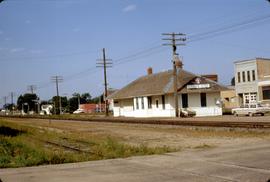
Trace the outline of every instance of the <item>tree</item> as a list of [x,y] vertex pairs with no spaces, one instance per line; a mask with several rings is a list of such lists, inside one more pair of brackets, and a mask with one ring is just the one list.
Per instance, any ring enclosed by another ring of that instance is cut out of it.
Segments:
[[231,85],[234,86],[235,86],[235,78],[234,76],[231,80]]
[[59,100],[61,100],[61,107],[62,111],[67,110],[68,106],[68,101],[67,97],[55,96],[51,99],[52,104],[53,103],[55,111],[56,114],[60,114],[59,105]]
[[8,110],[12,110],[12,107],[14,110],[15,106],[16,105],[8,103],[4,105],[3,104],[3,108]]
[[92,102],[91,101],[91,95],[88,93],[83,93],[82,95],[81,93],[81,98],[83,102],[88,103]]
[[76,93],[77,92],[73,93],[71,98],[69,100],[69,112],[72,113],[79,108],[79,104],[82,104],[91,103],[91,95],[88,93],[82,93],[84,94]]
[[35,94],[29,93],[25,93],[27,94],[21,95],[19,96],[17,100],[17,105],[19,110],[23,110],[22,109],[26,112],[31,111],[37,111],[38,109],[37,110],[38,105],[37,103],[39,99],[37,95]]
[[102,104],[104,102],[104,98],[103,94],[101,95],[96,97],[92,99],[91,98],[91,103],[93,103],[97,104],[101,102]]
[[73,95],[69,100],[69,112],[72,113],[76,110],[78,109],[78,105],[79,105],[78,101],[79,97],[78,93],[74,93]]

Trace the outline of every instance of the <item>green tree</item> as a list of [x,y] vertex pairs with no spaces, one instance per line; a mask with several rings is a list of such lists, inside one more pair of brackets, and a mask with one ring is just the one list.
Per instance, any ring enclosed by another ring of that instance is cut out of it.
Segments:
[[67,97],[58,96],[54,96],[51,100],[52,104],[53,103],[55,111],[56,114],[60,114],[59,105],[60,107],[59,102],[60,104],[59,100],[60,102],[61,100],[61,106],[62,112],[67,110],[69,106],[68,104],[68,100]]
[[90,103],[91,101],[91,95],[88,93],[85,93],[81,94],[81,99],[83,103]]
[[91,95],[88,93],[81,93],[83,94],[78,93],[74,92],[76,93],[73,93],[71,98],[69,100],[69,112],[72,113],[76,110],[78,109],[80,103],[81,104],[91,103]]
[[91,103],[93,103],[98,104],[99,102],[103,103],[104,101],[103,93],[102,95],[95,97],[92,99],[91,98]]
[[[25,93],[27,94],[21,95],[19,96],[17,100],[17,108],[20,110],[22,110],[22,107],[25,112],[32,111],[37,111],[38,105],[37,103],[39,99],[37,95],[35,94],[29,93]],[[28,109],[29,107],[29,111]]]

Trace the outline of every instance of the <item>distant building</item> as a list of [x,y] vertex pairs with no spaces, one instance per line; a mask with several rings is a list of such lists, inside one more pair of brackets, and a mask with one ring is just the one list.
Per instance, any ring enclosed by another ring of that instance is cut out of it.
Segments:
[[[114,116],[139,117],[175,117],[174,97],[173,74],[172,70],[161,72],[153,74],[151,68],[147,70],[148,74],[137,79],[118,91],[108,97],[113,100],[113,112]],[[213,75],[208,75],[211,79],[191,73],[187,71],[177,68],[177,85],[179,105],[180,110],[190,110],[195,112],[197,116],[213,116],[222,115],[222,108],[220,102],[220,94],[221,90],[226,90],[227,88],[212,80],[217,80],[217,76]]]
[[235,87],[233,86],[227,86],[228,90],[225,90],[221,91],[221,97],[224,110],[224,112],[229,112],[234,108],[239,107],[239,102],[238,97],[235,91]]
[[101,104],[101,103],[99,104],[81,104],[79,105],[79,109],[84,113],[91,113],[100,112],[104,112],[105,110],[105,104]]
[[235,62],[235,89],[236,93],[239,98],[239,104],[241,105],[245,105],[247,104],[260,102],[264,104],[269,104],[270,102],[270,59],[262,58],[255,58],[255,59],[240,61]]

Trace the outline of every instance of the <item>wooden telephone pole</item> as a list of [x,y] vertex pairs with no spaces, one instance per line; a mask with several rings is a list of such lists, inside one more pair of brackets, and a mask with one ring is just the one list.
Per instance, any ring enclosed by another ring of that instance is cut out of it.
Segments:
[[[61,103],[61,97],[59,95],[59,83],[62,82],[63,82],[63,77],[61,76],[52,76],[51,78],[52,82],[56,83],[56,90],[58,101],[58,105],[59,113],[60,115],[62,111],[60,110],[62,110]],[[56,103],[54,106],[55,108]]]
[[29,85],[27,86],[27,90],[28,90],[32,93],[30,94],[34,94],[34,92],[36,89],[37,88],[36,85]]
[[[177,56],[176,49],[177,51],[177,46],[184,45],[184,41],[186,41],[185,34],[181,33],[176,33],[172,32],[174,33],[164,33],[161,35],[165,36],[169,36],[169,38],[163,38],[162,40],[170,41],[170,43],[166,43],[162,45],[167,46],[171,46],[172,48],[172,53],[173,71],[173,75],[174,87],[174,91],[175,109],[175,117],[179,117],[179,108],[178,101],[177,84],[177,73],[176,62],[175,57]],[[179,42],[181,43],[177,43],[177,41]]]
[[108,94],[107,85],[108,87],[107,78],[107,68],[113,67],[112,66],[112,60],[110,59],[106,59],[105,48],[102,49],[103,55],[103,59],[98,59],[97,62],[97,67],[102,67],[104,71],[104,94],[105,108],[105,112],[107,117],[109,115],[109,111],[107,98]]

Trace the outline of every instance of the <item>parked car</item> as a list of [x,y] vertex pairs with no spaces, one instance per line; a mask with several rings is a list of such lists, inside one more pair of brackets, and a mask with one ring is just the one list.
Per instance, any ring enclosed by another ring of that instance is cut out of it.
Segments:
[[84,110],[79,108],[79,109],[76,110],[72,113],[75,114],[85,113],[85,111]]
[[196,116],[196,112],[190,109],[182,109],[180,112],[180,116],[183,117],[192,117]]
[[270,107],[263,106],[260,104],[251,104],[247,105],[244,105],[239,108],[236,108],[232,109],[232,114],[235,116],[244,115],[253,116],[259,114],[263,116],[264,114],[265,116],[265,114],[270,112]]

